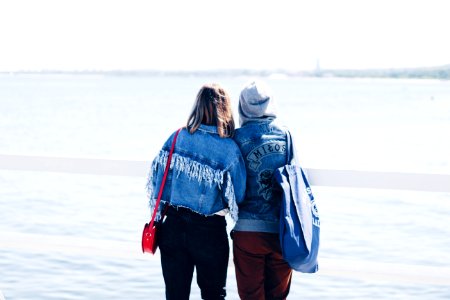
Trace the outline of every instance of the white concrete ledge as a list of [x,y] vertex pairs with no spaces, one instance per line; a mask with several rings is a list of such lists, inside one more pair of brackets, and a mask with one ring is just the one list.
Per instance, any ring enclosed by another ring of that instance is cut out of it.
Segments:
[[387,172],[362,171],[346,170],[309,169],[307,168],[308,175],[312,185],[339,187],[366,188],[383,189],[392,189],[409,190],[435,192],[450,192],[450,174],[430,174]]
[[[450,174],[424,174],[385,172],[319,169],[307,168],[306,170],[312,185],[319,186],[363,188],[409,190],[435,192],[450,192]],[[0,169],[9,170],[56,172],[100,175],[145,177],[150,167],[150,161],[113,160],[105,159],[69,158],[14,155],[0,155]]]
[[66,173],[102,175],[123,176],[135,176],[139,177],[146,176],[150,166],[150,162],[140,161],[121,160],[101,159],[79,158],[48,157],[38,156],[8,155],[0,155],[0,169],[27,171],[59,172]]

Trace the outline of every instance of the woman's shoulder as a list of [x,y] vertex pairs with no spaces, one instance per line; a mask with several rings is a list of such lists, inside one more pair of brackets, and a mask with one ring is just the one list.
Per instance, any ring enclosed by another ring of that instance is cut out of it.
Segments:
[[[193,134],[184,128],[180,133],[175,151],[179,154],[189,157],[195,160],[209,162],[214,165],[227,165],[239,155],[240,155],[240,151],[235,141],[229,137],[222,138],[216,132],[195,131]],[[172,140],[172,136],[169,140]]]
[[238,146],[234,138],[235,137],[226,137],[222,138],[220,137],[216,140],[219,142],[222,152],[230,154],[233,152],[240,153],[239,147]]
[[177,140],[181,135],[185,134],[184,131],[186,131],[185,128],[181,127],[172,132],[169,136],[164,143],[163,148],[163,150],[167,150],[170,149],[174,139],[177,134]]
[[216,143],[212,143],[209,149],[214,152],[214,155],[219,159],[225,163],[225,165],[231,165],[235,164],[240,161],[242,156],[241,151],[238,145],[235,140],[231,137],[225,137],[223,138],[218,136],[214,136]]

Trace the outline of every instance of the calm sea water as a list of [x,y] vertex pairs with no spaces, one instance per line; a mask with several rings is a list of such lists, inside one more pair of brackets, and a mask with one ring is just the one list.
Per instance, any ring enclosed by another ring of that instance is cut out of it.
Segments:
[[[158,256],[142,255],[140,248],[140,236],[143,225],[149,217],[145,188],[145,178],[81,175],[0,170],[0,288],[6,299],[164,299],[164,287]],[[203,83],[218,82],[228,89],[234,100],[235,109],[240,89],[248,77],[137,77],[45,75],[0,75],[0,154],[13,154],[76,157],[111,158],[151,161],[169,134],[185,122],[198,90]],[[450,81],[441,81],[279,78],[264,78],[273,89],[279,108],[279,119],[293,130],[304,167],[450,174]],[[450,276],[447,284],[432,282],[433,272],[450,272],[450,194],[440,193],[313,187],[322,219],[321,272],[311,275],[295,273],[290,299],[450,299]],[[231,260],[228,278],[228,299],[238,299]],[[400,275],[390,278],[367,272],[377,267]],[[199,299],[199,292],[194,280],[191,299]]]

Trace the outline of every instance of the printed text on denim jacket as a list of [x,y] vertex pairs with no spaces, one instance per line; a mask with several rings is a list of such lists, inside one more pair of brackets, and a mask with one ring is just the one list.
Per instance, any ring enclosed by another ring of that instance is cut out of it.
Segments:
[[[279,219],[281,195],[276,188],[275,190],[273,176],[274,170],[286,164],[286,136],[285,131],[270,118],[257,121],[246,122],[244,126],[238,129],[234,138],[240,149],[243,155],[247,170],[247,177],[245,197],[244,201],[239,206],[239,219],[238,230],[244,230],[243,224],[253,223],[252,228],[246,228],[250,231],[257,231],[256,228],[261,226],[264,222],[271,223],[269,227],[274,228]],[[267,231],[271,232],[278,229],[268,229],[266,225],[261,231]]]

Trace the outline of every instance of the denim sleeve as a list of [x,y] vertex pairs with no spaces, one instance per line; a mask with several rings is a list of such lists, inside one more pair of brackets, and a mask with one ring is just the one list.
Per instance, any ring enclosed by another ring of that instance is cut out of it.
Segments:
[[153,214],[153,211],[155,207],[156,197],[154,196],[155,190],[155,184],[157,180],[158,169],[158,165],[156,163],[157,156],[155,158],[152,162],[147,178],[146,190],[147,192],[148,202],[150,210],[150,213]]
[[227,203],[230,211],[231,218],[235,221],[237,221],[238,213],[238,204],[242,202],[244,197],[245,192],[246,178],[246,171],[243,159],[239,151],[238,158],[227,170],[224,175],[224,183],[223,196]]
[[[170,148],[174,134],[172,134],[155,157],[153,160],[148,174],[146,187],[148,200],[149,202],[150,213],[153,214],[159,190],[159,186],[161,183],[164,172],[164,168],[163,161],[167,160],[167,156],[168,152],[163,149]],[[163,205],[162,200],[156,216],[156,222],[160,219]]]
[[246,169],[245,164],[243,158],[241,154],[239,154],[238,157],[238,161],[235,165],[233,169],[233,171],[231,175],[234,188],[235,192],[235,196],[237,204],[239,204],[243,202],[245,194],[246,182]]

